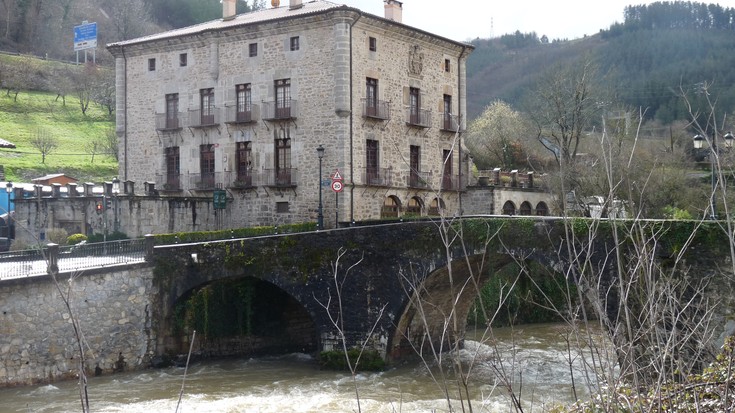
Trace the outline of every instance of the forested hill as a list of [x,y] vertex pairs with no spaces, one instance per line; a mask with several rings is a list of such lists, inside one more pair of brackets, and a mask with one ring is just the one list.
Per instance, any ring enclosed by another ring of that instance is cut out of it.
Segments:
[[624,22],[615,24],[595,35],[571,41],[548,41],[544,38],[539,39],[535,33],[516,33],[493,39],[477,39],[471,42],[476,48],[468,61],[468,114],[471,119],[480,114],[486,105],[499,98],[520,109],[524,106],[523,101],[536,92],[535,84],[546,70],[555,70],[561,65],[575,65],[589,59],[596,64],[600,84],[612,91],[614,100],[629,107],[646,109],[646,116],[666,123],[687,117],[682,101],[677,95],[682,88],[695,96],[706,82],[711,99],[717,99],[718,107],[725,113],[732,113],[735,108],[735,10],[712,4],[679,1],[675,2],[657,2],[649,5],[627,6],[624,12]]

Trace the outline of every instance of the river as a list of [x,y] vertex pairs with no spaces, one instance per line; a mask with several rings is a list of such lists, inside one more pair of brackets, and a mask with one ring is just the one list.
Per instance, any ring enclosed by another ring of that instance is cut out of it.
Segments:
[[[209,361],[192,364],[189,368],[178,412],[311,412],[328,413],[357,412],[358,408],[352,376],[342,372],[319,370],[313,357],[303,354],[290,354],[277,357]],[[474,341],[480,335],[468,334],[462,358],[468,366],[470,358],[475,360],[471,381],[473,390],[472,407],[475,412],[509,412],[511,408],[507,392],[497,385],[498,359],[513,379],[516,391],[520,390],[525,412],[541,412],[554,402],[567,403],[573,401],[573,396],[565,341],[562,336],[563,326],[558,324],[539,324],[493,330],[496,345]],[[172,368],[113,374],[89,378],[90,407],[93,412],[124,412],[128,413],[175,412],[181,391],[184,368]],[[417,362],[392,368],[384,372],[358,374],[356,379],[361,411],[373,413],[392,412],[448,412],[448,405],[438,385],[432,379],[429,370]],[[0,389],[0,412],[81,412],[76,380],[51,384],[17,388]],[[584,379],[578,364],[575,370],[578,396],[586,396],[579,385]],[[454,411],[462,411],[455,400]]]

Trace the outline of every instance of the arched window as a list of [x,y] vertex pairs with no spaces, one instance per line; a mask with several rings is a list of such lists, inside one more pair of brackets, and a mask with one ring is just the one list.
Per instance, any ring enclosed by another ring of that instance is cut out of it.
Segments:
[[519,214],[520,215],[531,215],[532,213],[532,207],[530,203],[526,201],[525,201],[520,205]]
[[542,201],[537,204],[536,209],[536,215],[539,216],[547,216],[549,212],[548,207],[546,203]]
[[516,207],[512,201],[506,201],[504,205],[503,206],[503,215],[515,215],[516,211]]
[[400,201],[396,196],[389,196],[384,199],[383,205],[381,209],[381,218],[395,218],[399,216],[400,206],[401,206]]
[[445,207],[444,201],[440,198],[434,198],[431,203],[429,208],[428,215],[436,216],[440,215],[441,209],[442,211]]
[[421,199],[417,197],[412,197],[409,201],[406,210],[406,214],[416,215],[417,216],[421,216],[422,212],[423,206]]

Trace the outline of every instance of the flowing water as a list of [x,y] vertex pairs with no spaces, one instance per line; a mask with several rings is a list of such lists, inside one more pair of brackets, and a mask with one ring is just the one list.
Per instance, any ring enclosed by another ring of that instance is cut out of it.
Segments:
[[[189,367],[178,412],[322,412],[358,412],[355,384],[350,374],[320,370],[313,357],[303,354],[291,354],[278,357],[208,361],[193,364]],[[506,376],[513,377],[515,392],[520,390],[525,412],[541,412],[553,402],[567,403],[573,401],[572,387],[566,342],[560,333],[562,326],[553,324],[527,325],[521,328],[493,330],[496,344],[472,341],[479,336],[468,335],[462,356],[465,366],[472,366],[472,408],[474,412],[511,412],[508,393],[498,385],[498,366],[502,366]],[[185,369],[172,368],[89,377],[89,395],[91,410],[95,412],[176,412]],[[448,404],[439,386],[433,381],[430,373],[439,371],[436,367],[428,369],[418,362],[392,368],[384,372],[359,374],[356,379],[361,411],[366,413],[397,412],[449,412]],[[0,389],[0,412],[80,412],[81,408],[76,380],[51,384],[18,388]],[[577,392],[581,395],[582,372],[577,366],[575,370]],[[457,399],[451,401],[455,411],[462,411]]]

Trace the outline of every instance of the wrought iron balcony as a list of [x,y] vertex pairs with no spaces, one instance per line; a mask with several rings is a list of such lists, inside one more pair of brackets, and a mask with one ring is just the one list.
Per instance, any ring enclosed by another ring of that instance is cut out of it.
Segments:
[[298,108],[297,101],[293,100],[287,100],[283,102],[277,102],[271,101],[262,103],[262,119],[270,121],[281,120],[288,120],[297,118],[298,114]]
[[181,180],[181,174],[163,174],[158,174],[156,177],[156,187],[161,189],[165,191],[182,191]]
[[198,190],[212,190],[222,187],[222,172],[206,172],[204,173],[189,173],[189,189]]
[[441,130],[451,132],[457,132],[459,129],[458,118],[450,113],[442,113],[442,121]]
[[362,180],[365,185],[376,186],[392,186],[392,168],[365,168],[362,174]]
[[432,179],[432,172],[410,171],[408,174],[408,187],[415,188],[430,188]]
[[429,128],[431,125],[431,110],[412,108],[408,107],[406,110],[406,123],[410,125],[425,128]]
[[362,106],[363,110],[362,114],[364,117],[378,119],[382,120],[386,120],[390,119],[390,107],[389,102],[384,101],[380,100],[362,98]]
[[242,111],[238,111],[237,106],[226,106],[225,122],[235,124],[243,124],[255,122],[257,121],[260,113],[260,107],[257,105],[250,105],[248,110]]
[[161,131],[173,131],[181,129],[183,126],[182,118],[183,114],[178,112],[175,117],[170,117],[165,113],[156,113],[156,130]]
[[188,126],[194,128],[201,128],[217,126],[220,122],[220,108],[213,108],[211,112],[204,112],[200,109],[190,110],[188,113],[189,118],[188,121]]
[[225,172],[225,183],[228,188],[242,189],[253,188],[257,186],[259,176],[252,171],[248,171],[244,172]]
[[297,186],[297,168],[283,168],[281,169],[265,169],[263,173],[264,185],[274,187],[293,187]]
[[442,190],[453,191],[458,191],[462,189],[462,185],[463,177],[456,175],[442,175],[442,180],[441,182],[442,186]]

